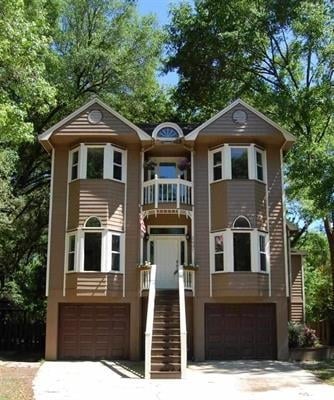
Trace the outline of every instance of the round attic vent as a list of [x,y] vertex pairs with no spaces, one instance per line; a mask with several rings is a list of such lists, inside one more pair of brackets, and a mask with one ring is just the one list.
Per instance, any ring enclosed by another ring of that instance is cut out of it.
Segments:
[[88,115],[88,120],[91,124],[95,124],[99,123],[102,119],[102,115],[101,111],[97,110],[91,110]]
[[247,117],[248,117],[246,112],[242,110],[235,110],[232,115],[232,119],[235,124],[239,126],[242,126],[246,125],[247,121]]

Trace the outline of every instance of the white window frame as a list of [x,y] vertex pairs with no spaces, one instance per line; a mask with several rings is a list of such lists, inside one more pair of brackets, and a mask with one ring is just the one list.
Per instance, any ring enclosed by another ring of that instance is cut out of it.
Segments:
[[[69,151],[69,159],[68,178],[68,182],[76,181],[76,180],[80,179],[81,171],[81,162],[80,151],[80,147],[76,147]],[[78,156],[77,173],[77,177],[72,179],[73,158],[73,156],[74,152],[78,152]]]
[[[69,153],[68,178],[68,182],[74,181],[78,179],[87,179],[87,156],[88,148],[104,148],[103,173],[103,179],[110,179],[119,182],[126,183],[127,171],[127,150],[117,147],[110,143],[102,144],[88,144],[82,143],[73,149]],[[114,161],[114,151],[120,152],[122,155],[122,165],[118,164],[121,168],[122,178],[121,180],[115,178],[113,173]],[[71,180],[73,152],[78,151],[78,175],[76,179]]]
[[[258,233],[258,272],[263,273],[269,273],[269,236],[267,233],[260,231]],[[265,254],[266,264],[266,270],[264,271],[261,270],[261,254]],[[265,247],[264,251],[261,251],[260,246],[260,238],[263,237],[264,239],[264,243]]]
[[[65,271],[68,273],[73,273],[77,272],[78,252],[78,243],[77,232],[75,231],[71,231],[66,234],[66,238],[65,253],[66,254],[65,261]],[[69,270],[69,265],[68,261],[69,261],[70,248],[69,244],[70,242],[70,238],[73,237],[74,235],[75,241],[74,260],[74,266],[73,270]]]
[[[107,261],[108,271],[106,272],[111,272],[116,274],[123,273],[124,273],[125,266],[124,264],[125,258],[125,254],[124,249],[125,251],[124,238],[124,233],[113,231],[108,231],[107,238]],[[120,269],[119,271],[115,270],[112,269],[112,254],[114,253],[121,254],[120,255]],[[117,235],[120,239],[120,249],[119,253],[118,252],[114,252],[112,248],[112,237]]]
[[[267,170],[266,151],[260,148],[254,144],[245,145],[231,144],[224,144],[223,146],[217,147],[209,150],[209,175],[210,183],[214,183],[219,182],[223,180],[237,180],[232,178],[232,167],[231,150],[234,148],[247,149],[248,163],[248,180],[256,180],[262,183],[267,183]],[[214,180],[213,168],[214,170],[213,155],[218,152],[221,152],[222,162],[222,179]],[[257,178],[256,152],[262,153],[263,171],[263,181]]]
[[[213,251],[213,266],[214,272],[224,272],[225,270],[225,237],[224,232],[216,232],[212,234],[213,238],[213,245],[212,243]],[[216,270],[215,258],[216,254],[223,254],[223,270],[219,271],[220,270]],[[219,236],[221,236],[223,239],[223,251],[217,252],[215,250],[215,238]]]
[[[266,183],[267,181],[266,159],[266,152],[263,150],[255,146],[254,147],[254,162],[255,172],[254,170],[255,176],[255,180],[260,181],[258,182]],[[259,164],[257,162],[257,153],[261,154],[262,158],[262,166],[263,180],[259,179],[258,176],[257,172],[257,168]]]
[[[212,274],[229,273],[260,273],[269,275],[270,267],[269,244],[269,237],[268,233],[257,229],[247,228],[227,228],[227,229],[210,233],[210,270]],[[250,245],[251,271],[234,271],[234,242],[233,237],[234,233],[246,233],[250,234]],[[222,234],[224,243],[224,271],[215,271],[215,236],[217,236]],[[265,237],[266,249],[266,271],[261,271],[259,247],[260,234]]]

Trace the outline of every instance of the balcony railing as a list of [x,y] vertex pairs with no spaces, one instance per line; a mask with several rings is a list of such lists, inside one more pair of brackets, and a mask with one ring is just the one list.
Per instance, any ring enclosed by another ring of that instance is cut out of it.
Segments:
[[144,182],[143,187],[143,205],[147,205],[152,204],[157,209],[160,203],[176,203],[176,208],[180,208],[180,205],[192,205],[192,182],[187,181],[179,178],[173,179],[164,179],[156,177],[154,179]]

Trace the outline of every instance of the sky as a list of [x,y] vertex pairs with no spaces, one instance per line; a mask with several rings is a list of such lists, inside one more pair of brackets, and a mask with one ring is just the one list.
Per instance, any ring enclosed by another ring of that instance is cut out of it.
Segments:
[[[162,26],[168,23],[169,19],[168,12],[170,5],[182,3],[182,0],[137,0],[138,8],[140,14],[145,15],[152,13],[156,15],[159,25]],[[161,84],[174,85],[178,82],[178,76],[176,72],[171,72],[166,75],[158,74],[158,79]]]

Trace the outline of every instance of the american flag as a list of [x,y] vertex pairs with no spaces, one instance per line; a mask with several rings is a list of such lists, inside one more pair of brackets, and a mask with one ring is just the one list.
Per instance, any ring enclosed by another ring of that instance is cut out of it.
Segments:
[[145,225],[143,213],[140,213],[139,215],[140,231],[142,238],[146,233],[146,227]]

